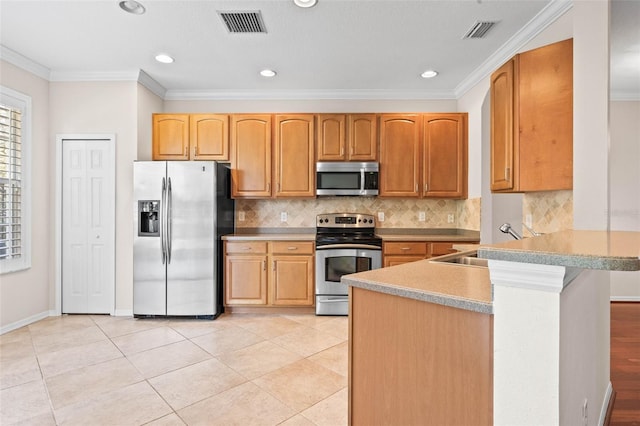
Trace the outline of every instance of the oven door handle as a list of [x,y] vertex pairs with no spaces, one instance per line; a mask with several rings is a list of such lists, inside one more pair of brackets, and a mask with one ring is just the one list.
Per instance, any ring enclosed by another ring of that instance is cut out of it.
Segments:
[[348,301],[348,296],[345,296],[341,298],[331,299],[324,299],[319,301],[319,303],[343,303],[346,301]]
[[361,244],[342,243],[340,244],[332,244],[326,245],[316,246],[316,250],[342,249],[363,249],[376,250],[381,251],[381,247],[373,245]]

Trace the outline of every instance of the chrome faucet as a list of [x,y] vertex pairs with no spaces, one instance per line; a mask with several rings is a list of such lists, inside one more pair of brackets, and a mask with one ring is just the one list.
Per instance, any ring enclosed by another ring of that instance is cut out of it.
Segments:
[[513,238],[517,240],[521,240],[523,238],[515,231],[514,231],[509,223],[504,223],[504,224],[499,227],[501,228],[499,228],[501,232],[510,234]]

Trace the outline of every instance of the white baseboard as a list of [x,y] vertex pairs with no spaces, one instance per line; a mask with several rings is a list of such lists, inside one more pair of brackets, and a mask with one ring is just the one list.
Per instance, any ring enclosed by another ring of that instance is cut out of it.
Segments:
[[609,405],[611,399],[613,394],[613,389],[611,381],[610,383],[609,381],[606,391],[604,399],[602,405],[599,419],[598,424],[600,426],[604,426],[604,424],[608,409]]
[[0,327],[0,335],[4,334],[11,331],[15,330],[33,323],[48,317],[52,316],[51,311],[46,311],[39,313],[10,324]]
[[610,299],[613,302],[640,302],[640,296],[611,296]]
[[133,316],[133,312],[132,309],[124,309],[120,310],[115,310],[115,316]]

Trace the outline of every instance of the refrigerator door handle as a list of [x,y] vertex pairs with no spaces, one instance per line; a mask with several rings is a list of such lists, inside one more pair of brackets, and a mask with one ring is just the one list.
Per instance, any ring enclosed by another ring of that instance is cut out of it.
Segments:
[[167,263],[169,264],[171,263],[172,245],[172,192],[171,179],[169,176],[168,180],[167,191],[167,196],[168,200],[167,205]]
[[164,211],[166,203],[166,180],[163,176],[162,180],[161,207],[160,216],[161,214],[160,229],[160,235],[162,255],[162,263],[164,266],[166,259],[166,243],[165,238],[166,234],[165,225],[166,219],[166,215]]

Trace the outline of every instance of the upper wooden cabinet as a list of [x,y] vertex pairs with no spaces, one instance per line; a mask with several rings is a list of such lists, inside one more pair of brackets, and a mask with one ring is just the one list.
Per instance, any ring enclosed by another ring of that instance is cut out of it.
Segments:
[[468,168],[467,113],[453,113],[451,114],[425,114],[423,118],[423,156],[422,169],[423,195],[427,197],[466,198],[467,194]]
[[190,139],[191,159],[196,160],[204,160],[225,161],[229,161],[229,116],[218,114],[192,114],[190,117]]
[[573,43],[570,39],[517,55],[493,73],[491,79],[491,190],[499,192],[520,192],[571,189],[573,180]]
[[152,114],[152,156],[153,160],[189,160],[189,114]]
[[317,118],[317,161],[377,161],[377,119],[376,114],[319,114]]
[[314,136],[314,116],[310,114],[300,114],[296,115],[275,115],[275,170],[276,184],[274,197],[315,197],[315,170],[314,153],[315,149]]
[[419,183],[420,175],[420,163],[421,159],[420,152],[422,125],[422,116],[418,114],[381,114],[380,119],[380,162],[379,195],[390,197],[420,197]]
[[432,113],[430,114],[382,114],[380,120],[380,196],[397,197],[415,197],[467,198],[467,113]]
[[271,196],[272,166],[271,160],[272,154],[271,136],[272,132],[272,115],[258,115],[240,114],[231,116],[230,143],[230,156],[232,172],[232,196],[247,198],[267,198]]
[[152,156],[153,160],[206,160],[229,161],[228,147],[229,143],[228,115],[212,114],[153,114],[153,141]]

